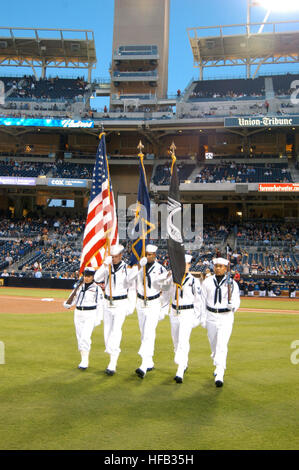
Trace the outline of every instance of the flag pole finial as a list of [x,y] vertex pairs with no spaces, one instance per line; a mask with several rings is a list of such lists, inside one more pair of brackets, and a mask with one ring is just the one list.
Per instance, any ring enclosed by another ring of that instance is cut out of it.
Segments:
[[173,141],[170,147],[171,159],[172,157],[171,173],[172,174],[174,163],[175,165],[176,159],[175,153],[176,147],[174,143],[174,141]]
[[173,141],[170,147],[171,153],[174,157],[175,155],[175,153],[176,147],[174,143],[174,141]]
[[99,135],[99,140],[101,140],[102,136],[105,135],[104,126],[103,122],[102,124],[101,122],[101,131]]
[[139,156],[144,156],[143,153],[144,145],[143,145],[141,140],[140,140],[138,145],[137,148],[139,151]]

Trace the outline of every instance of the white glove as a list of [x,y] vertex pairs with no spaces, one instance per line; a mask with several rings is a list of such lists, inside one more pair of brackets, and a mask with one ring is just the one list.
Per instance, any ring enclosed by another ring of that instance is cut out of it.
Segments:
[[112,256],[107,256],[104,261],[104,265],[107,266],[111,265],[112,263]]
[[147,259],[148,258],[144,257],[140,259],[139,263],[141,267],[144,267],[147,263]]
[[72,308],[71,307],[71,305],[66,303],[66,301],[64,301],[63,306],[68,309]]

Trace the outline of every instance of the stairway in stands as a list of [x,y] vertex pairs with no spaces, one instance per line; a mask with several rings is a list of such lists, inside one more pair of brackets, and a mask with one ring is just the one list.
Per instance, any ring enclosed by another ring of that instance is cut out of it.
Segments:
[[273,81],[271,77],[266,77],[265,80],[265,92],[266,102],[267,100],[269,104],[269,108],[268,112],[271,114],[272,113],[276,113],[277,111],[277,101],[275,97],[274,87],[273,86]]

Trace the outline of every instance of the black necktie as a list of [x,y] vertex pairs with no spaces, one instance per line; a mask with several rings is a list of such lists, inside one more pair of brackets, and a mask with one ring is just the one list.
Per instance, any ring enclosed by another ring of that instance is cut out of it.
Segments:
[[[185,284],[189,279],[189,278],[187,275],[183,283],[182,287],[185,285]],[[182,288],[180,294],[181,298],[183,298],[183,288]]]
[[112,271],[113,276],[114,286],[116,285],[116,273],[120,268],[122,264],[122,262],[118,263],[117,265],[113,265],[113,273]]
[[214,278],[214,283],[216,288],[215,291],[214,302],[214,306],[217,302],[217,297],[219,297],[219,303],[221,303],[222,299],[221,287],[220,286],[216,280]]
[[151,280],[150,273],[154,267],[152,263],[147,265],[146,266],[146,276],[148,284],[148,287],[151,288]]

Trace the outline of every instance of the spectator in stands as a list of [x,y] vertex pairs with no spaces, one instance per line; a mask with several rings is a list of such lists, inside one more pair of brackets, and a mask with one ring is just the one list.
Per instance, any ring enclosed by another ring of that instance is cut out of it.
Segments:
[[232,265],[235,265],[233,266],[237,265],[238,261],[240,257],[240,253],[239,255],[236,250],[235,250],[231,256],[231,261]]
[[212,273],[210,268],[206,267],[204,271],[204,279],[206,279],[208,277],[212,276]]
[[255,262],[254,261],[251,265],[251,273],[254,274],[258,274],[258,264]]
[[271,270],[270,268],[270,273],[271,275],[275,275],[275,277],[278,273],[278,272],[275,266],[272,266]]
[[1,275],[1,277],[9,277],[9,273],[8,273],[7,269],[4,269]]
[[7,254],[6,258],[5,256],[5,261],[10,265],[12,264],[13,260],[12,256],[9,254]]
[[258,273],[261,273],[265,271],[265,269],[262,264],[261,261],[259,264],[258,262],[258,266],[257,269]]

